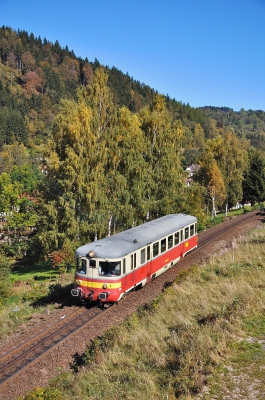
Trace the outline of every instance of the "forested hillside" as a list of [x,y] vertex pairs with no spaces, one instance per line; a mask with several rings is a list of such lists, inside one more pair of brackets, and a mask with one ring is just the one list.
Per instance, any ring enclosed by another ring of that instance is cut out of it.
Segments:
[[65,249],[118,231],[165,214],[179,212],[190,213],[198,217],[200,226],[204,226],[207,215],[215,216],[217,210],[224,210],[246,201],[261,202],[265,197],[265,162],[264,151],[265,113],[261,111],[242,110],[237,112],[227,108],[204,107],[199,109],[159,94],[155,90],[123,73],[115,67],[102,66],[98,60],[91,61],[77,57],[69,49],[23,31],[15,31],[7,27],[1,27],[0,33],[0,239],[6,254],[33,260],[38,257],[44,259],[54,250]]
[[202,107],[201,110],[208,116],[213,119],[217,121],[217,125],[220,127],[228,127],[232,131],[239,137],[248,139],[253,146],[260,149],[265,150],[265,112],[261,110],[245,110],[242,108],[238,113],[229,108],[225,107],[220,108],[216,107]]

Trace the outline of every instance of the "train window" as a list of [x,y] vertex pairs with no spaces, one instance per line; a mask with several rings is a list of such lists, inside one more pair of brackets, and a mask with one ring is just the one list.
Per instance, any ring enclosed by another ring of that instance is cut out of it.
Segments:
[[144,264],[145,262],[145,249],[142,249],[141,252],[141,264]]
[[126,260],[124,257],[123,262],[123,274],[127,273],[126,272]]
[[162,239],[161,242],[161,253],[166,251],[166,238],[164,239]]
[[189,227],[186,227],[185,230],[185,240],[189,238]]
[[194,234],[194,225],[191,225],[190,228],[190,236],[193,236]]
[[168,249],[172,248],[173,244],[173,235],[172,235],[168,237]]
[[159,253],[159,243],[157,242],[153,244],[153,257],[156,257]]
[[147,260],[150,260],[150,255],[151,257],[150,252],[150,246],[148,246],[147,249]]
[[179,244],[180,240],[180,232],[176,232],[175,235],[175,245]]
[[197,232],[197,223],[195,223],[195,235]]
[[87,270],[87,263],[86,259],[77,258],[76,263],[76,271],[81,274],[86,274]]
[[90,260],[89,263],[89,267],[92,268],[96,268],[96,260]]
[[136,268],[136,253],[134,253],[134,268]]
[[181,230],[180,233],[180,241],[183,242],[183,230]]
[[131,254],[131,271],[133,268],[133,254]]
[[100,261],[99,264],[99,275],[118,276],[122,275],[121,274],[121,263],[118,261],[114,261],[110,262],[106,261]]

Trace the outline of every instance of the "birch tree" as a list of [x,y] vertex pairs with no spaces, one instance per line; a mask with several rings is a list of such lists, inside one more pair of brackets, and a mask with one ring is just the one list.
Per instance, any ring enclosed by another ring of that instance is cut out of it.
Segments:
[[156,95],[152,104],[150,107],[145,107],[139,114],[141,122],[141,127],[145,134],[147,144],[147,148],[145,158],[148,165],[148,172],[150,179],[150,183],[146,191],[146,197],[149,202],[149,212],[153,218],[175,211],[179,204],[179,199],[183,198],[184,186],[184,176],[181,164],[180,150],[178,145],[182,134],[182,127],[179,121],[173,123],[171,113],[167,110],[164,97],[160,95]]

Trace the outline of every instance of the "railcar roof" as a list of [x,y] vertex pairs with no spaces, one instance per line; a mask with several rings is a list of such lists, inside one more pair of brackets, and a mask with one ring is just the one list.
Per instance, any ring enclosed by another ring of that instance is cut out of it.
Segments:
[[158,240],[184,227],[197,221],[195,217],[183,214],[170,214],[138,226],[88,244],[79,247],[76,251],[76,256],[86,256],[91,249],[95,252],[95,258],[100,258],[111,259],[120,258],[135,251],[140,248]]

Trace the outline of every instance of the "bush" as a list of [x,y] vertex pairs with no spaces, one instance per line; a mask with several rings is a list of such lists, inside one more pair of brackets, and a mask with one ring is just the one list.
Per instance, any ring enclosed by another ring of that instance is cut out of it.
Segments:
[[18,400],[63,400],[63,397],[61,393],[56,389],[51,388],[47,387],[48,388],[36,388],[27,394],[23,396],[18,398]]
[[1,282],[0,289],[0,301],[1,303],[5,301],[10,295],[11,291],[10,272],[10,268],[9,263],[7,258],[3,252],[0,252],[0,278]]

